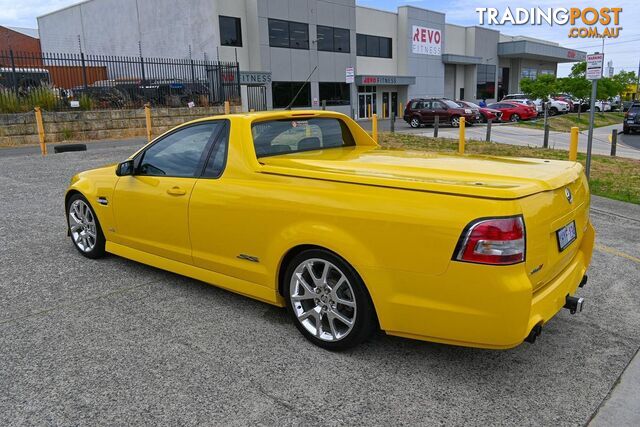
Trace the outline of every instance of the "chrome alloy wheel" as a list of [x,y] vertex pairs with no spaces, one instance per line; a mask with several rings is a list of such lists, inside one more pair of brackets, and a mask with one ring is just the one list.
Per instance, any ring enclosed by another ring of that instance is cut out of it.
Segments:
[[351,332],[355,323],[357,311],[355,296],[352,286],[344,273],[336,266],[327,260],[316,258],[306,260],[297,266],[292,275],[289,288],[289,292],[292,308],[299,322],[310,334],[323,341],[333,342],[341,340]]
[[420,122],[419,119],[414,117],[410,121],[410,126],[413,128],[418,128],[420,126]]
[[455,116],[451,118],[451,125],[454,127],[459,127],[460,125],[460,118],[457,116]]
[[96,222],[91,208],[82,199],[77,199],[70,205],[68,214],[70,231],[73,240],[78,248],[84,252],[89,252],[94,249],[97,241],[97,235]]

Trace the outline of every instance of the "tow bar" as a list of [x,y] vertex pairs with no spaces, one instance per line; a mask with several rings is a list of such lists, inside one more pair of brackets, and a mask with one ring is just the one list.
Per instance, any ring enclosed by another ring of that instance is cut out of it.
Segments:
[[577,312],[581,312],[583,307],[584,299],[585,298],[579,297],[575,297],[568,295],[567,294],[565,304],[563,308],[570,310],[570,314],[575,314]]

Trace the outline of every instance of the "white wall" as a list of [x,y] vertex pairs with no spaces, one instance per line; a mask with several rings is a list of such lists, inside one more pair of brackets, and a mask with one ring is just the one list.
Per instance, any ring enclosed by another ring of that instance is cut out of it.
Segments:
[[[397,14],[358,6],[356,9],[356,33],[365,34],[392,38],[392,59],[380,58],[374,58],[358,56],[356,73],[360,75],[366,74],[377,75],[398,75],[398,56],[399,52],[398,47],[398,19]],[[356,50],[356,44],[352,47]]]

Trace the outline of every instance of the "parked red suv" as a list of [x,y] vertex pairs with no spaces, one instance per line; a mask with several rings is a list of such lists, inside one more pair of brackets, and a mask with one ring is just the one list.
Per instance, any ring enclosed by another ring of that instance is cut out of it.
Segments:
[[509,121],[516,122],[520,120],[524,120],[536,118],[538,113],[535,106],[533,107],[521,103],[501,101],[501,102],[488,105],[488,108],[501,111],[502,115],[501,119],[504,121]]
[[437,115],[440,124],[450,124],[454,127],[458,127],[460,122],[460,117],[464,117],[466,123],[474,124],[480,120],[480,114],[472,112],[472,109],[462,107],[452,100],[446,99],[413,99],[407,103],[403,118],[411,127],[416,128],[426,124],[433,124]]

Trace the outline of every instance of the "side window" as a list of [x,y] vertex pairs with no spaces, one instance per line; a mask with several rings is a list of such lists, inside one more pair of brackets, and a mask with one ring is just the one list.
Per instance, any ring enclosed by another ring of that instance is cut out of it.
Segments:
[[229,125],[227,125],[220,133],[215,141],[204,172],[203,177],[212,178],[217,178],[221,176],[225,168],[228,148],[229,134]]
[[432,104],[432,109],[437,110],[443,110],[444,108],[443,104],[441,102],[437,101],[433,101]]
[[143,154],[137,171],[137,175],[156,176],[187,177],[194,177],[199,175],[205,158],[208,153],[213,135],[223,123],[219,122],[210,122],[187,127],[172,133],[150,146]]

